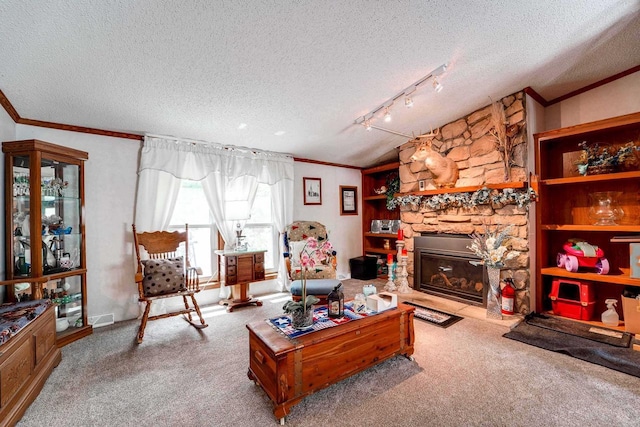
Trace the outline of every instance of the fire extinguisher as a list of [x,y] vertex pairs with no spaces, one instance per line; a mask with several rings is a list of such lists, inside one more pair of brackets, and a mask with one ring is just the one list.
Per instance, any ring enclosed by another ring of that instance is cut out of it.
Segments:
[[501,292],[502,301],[501,306],[501,310],[502,314],[507,315],[514,315],[515,297],[515,287],[512,278],[505,278],[504,281],[505,285]]

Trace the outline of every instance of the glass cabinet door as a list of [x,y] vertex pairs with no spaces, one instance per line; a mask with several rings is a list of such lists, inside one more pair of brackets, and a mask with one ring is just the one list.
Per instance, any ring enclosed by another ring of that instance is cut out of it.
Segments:
[[42,266],[42,274],[46,275],[70,270],[81,267],[80,253],[82,245],[82,238],[80,226],[81,204],[79,188],[79,166],[51,160],[42,159],[40,171],[41,208]]
[[13,167],[12,206],[12,225],[9,229],[13,235],[13,264],[8,268],[12,268],[14,278],[25,277],[30,277],[31,273],[31,252],[30,207],[30,171],[29,167],[30,161],[30,156],[18,156],[14,158]]

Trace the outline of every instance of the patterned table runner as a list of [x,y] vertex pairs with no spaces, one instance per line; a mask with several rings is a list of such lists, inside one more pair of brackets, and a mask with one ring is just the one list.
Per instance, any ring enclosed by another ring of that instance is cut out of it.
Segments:
[[378,313],[379,312],[369,310],[357,313],[353,311],[353,302],[345,303],[344,316],[340,318],[333,319],[328,317],[328,310],[327,306],[321,306],[314,309],[313,319],[313,324],[308,328],[303,330],[299,330],[292,327],[290,316],[285,314],[274,318],[266,319],[266,322],[271,325],[286,336],[291,339],[316,331],[332,327],[349,322],[353,320],[361,319]]

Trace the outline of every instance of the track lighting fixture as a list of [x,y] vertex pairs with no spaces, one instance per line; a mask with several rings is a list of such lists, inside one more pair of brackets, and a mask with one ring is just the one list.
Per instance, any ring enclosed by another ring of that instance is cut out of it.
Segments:
[[390,122],[391,120],[390,106],[386,106],[388,107],[385,107],[384,117],[384,121],[386,122]]
[[429,79],[433,80],[432,84],[435,91],[439,93],[442,89],[442,86],[438,80],[438,77],[442,75],[447,69],[447,64],[445,63],[432,71],[428,74],[383,103],[365,115],[357,118],[353,123],[364,125],[365,129],[370,130],[371,128],[375,129],[379,129],[378,127],[371,125],[375,115],[381,111],[383,111],[384,122],[391,122],[391,114],[390,110],[394,103],[404,96],[404,103],[407,108],[411,108],[414,105],[413,94],[418,88],[421,85]]
[[433,87],[435,92],[438,93],[443,89],[443,87],[438,81],[437,77],[434,77],[433,80]]
[[405,95],[405,105],[407,108],[411,108],[413,105],[413,100],[411,96],[409,95]]

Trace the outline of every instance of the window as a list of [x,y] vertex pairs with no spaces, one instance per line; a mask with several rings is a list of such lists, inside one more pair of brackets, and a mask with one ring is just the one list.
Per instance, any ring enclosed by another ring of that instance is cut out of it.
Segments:
[[278,255],[279,257],[278,242],[279,234],[272,220],[271,199],[271,189],[269,185],[265,184],[259,184],[257,188],[255,199],[251,211],[251,217],[246,223],[243,232],[250,248],[259,249],[266,249],[265,258],[265,270],[270,271],[276,271],[278,266],[276,262]]
[[197,181],[182,180],[175,208],[170,223],[169,230],[183,230],[185,224],[189,224],[190,260],[191,264],[202,269],[201,276],[212,277],[217,274],[217,263],[213,251],[217,250],[218,232],[206,201],[201,182]]
[[[169,230],[184,230],[184,223],[189,224],[190,254],[191,264],[202,269],[202,276],[214,278],[217,274],[217,258],[213,252],[218,249],[218,232],[206,201],[201,182],[197,181],[182,180],[175,208],[170,223]],[[251,249],[266,249],[265,258],[265,269],[269,272],[276,271],[278,267],[277,262],[279,254],[278,244],[279,234],[272,220],[271,201],[271,187],[266,184],[258,184],[256,195],[251,212],[251,217],[246,223],[243,229],[243,234]]]

